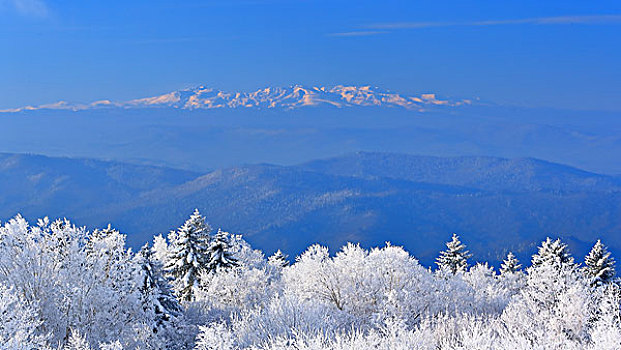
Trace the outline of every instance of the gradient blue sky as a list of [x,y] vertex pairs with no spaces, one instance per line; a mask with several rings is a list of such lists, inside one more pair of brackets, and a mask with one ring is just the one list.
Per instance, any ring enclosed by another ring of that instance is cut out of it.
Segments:
[[373,84],[404,93],[432,92],[458,98],[479,97],[484,100],[514,105],[621,111],[621,1],[591,1],[577,0],[555,1],[455,1],[227,0],[209,1],[129,0],[0,0],[0,109],[58,101],[87,102],[99,99],[123,100],[152,95],[201,84],[228,90],[248,90],[270,85],[284,86],[296,83],[311,85],[350,84]]

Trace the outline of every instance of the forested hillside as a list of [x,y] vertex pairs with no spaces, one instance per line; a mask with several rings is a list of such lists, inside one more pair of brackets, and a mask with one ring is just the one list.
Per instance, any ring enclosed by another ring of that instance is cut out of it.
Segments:
[[340,157],[292,166],[257,164],[201,172],[106,161],[9,154],[0,155],[0,220],[7,220],[19,212],[31,221],[44,216],[69,218],[81,226],[102,227],[110,223],[127,234],[128,244],[137,249],[155,234],[168,232],[195,207],[206,213],[213,224],[233,232],[243,232],[247,240],[256,247],[270,254],[279,249],[292,256],[300,254],[311,244],[320,243],[336,250],[351,240],[367,247],[383,245],[386,240],[405,247],[425,265],[431,265],[447,234],[458,232],[469,242],[476,259],[498,265],[510,249],[521,259],[528,259],[536,249],[536,243],[551,235],[562,237],[578,255],[584,255],[597,238],[605,239],[614,253],[621,252],[621,181],[619,177],[591,173],[563,165],[532,159],[509,159],[489,157],[426,157],[400,154],[360,152]]
[[124,235],[110,227],[89,231],[66,220],[42,219],[31,225],[19,215],[0,226],[0,349],[64,349],[68,350],[175,349],[218,350],[259,349],[272,350],[371,349],[619,349],[621,345],[620,283],[615,274],[615,260],[599,240],[584,259],[573,256],[562,240],[546,238],[529,261],[520,261],[509,252],[498,270],[475,260],[457,234],[452,234],[443,251],[437,252],[434,268],[425,268],[403,248],[389,244],[367,250],[351,242],[332,255],[326,247],[312,244],[300,256],[291,259],[279,251],[269,257],[251,247],[241,236],[210,227],[197,209],[181,226],[164,237],[160,235],[137,251],[127,248]]

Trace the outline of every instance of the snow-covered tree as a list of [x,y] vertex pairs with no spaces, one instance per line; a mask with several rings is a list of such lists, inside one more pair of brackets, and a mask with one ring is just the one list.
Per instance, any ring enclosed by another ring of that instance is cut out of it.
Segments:
[[502,285],[503,292],[510,297],[520,292],[524,285],[526,277],[526,274],[521,270],[522,266],[512,252],[509,252],[506,257],[501,264],[500,272],[499,281]]
[[512,252],[509,252],[506,257],[503,261],[501,265],[500,272],[501,274],[514,273],[520,270],[522,266],[519,262],[518,260]]
[[[63,220],[43,220],[32,226],[19,215],[0,226],[0,350],[66,349],[93,350],[182,349],[289,350],[484,349],[507,350],[547,349],[621,349],[621,288],[615,281],[592,288],[593,279],[610,281],[613,259],[599,241],[586,258],[584,269],[575,264],[564,244],[547,238],[533,258],[533,265],[523,270],[513,254],[507,254],[499,276],[489,264],[483,262],[467,269],[468,252],[455,235],[443,254],[441,268],[435,271],[424,267],[403,248],[390,245],[369,249],[350,243],[332,256],[327,247],[311,246],[287,268],[283,268],[287,259],[281,252],[267,259],[240,237],[220,231],[211,240],[208,226],[196,211],[183,226],[169,235],[170,248],[162,237],[155,239],[158,250],[145,245],[136,255],[126,247],[125,236],[110,227],[92,232]],[[192,301],[182,309],[164,277],[160,259],[173,270],[189,266],[173,283],[191,278]]]
[[[87,323],[82,327],[74,327],[74,331],[79,331],[86,339],[94,345],[100,342],[109,342],[118,340],[129,341],[134,338],[133,327],[144,320],[144,313],[139,300],[139,293],[136,288],[134,275],[133,253],[126,247],[124,235],[108,226],[106,229],[93,231],[92,235],[87,235],[85,247],[85,265],[90,271],[84,275],[86,288],[92,283],[92,295],[86,294],[82,303],[85,304],[83,313],[99,326],[96,332],[90,331]],[[91,315],[90,308],[101,309],[96,315]],[[89,293],[88,288],[84,293]],[[77,305],[81,305],[78,300]]]
[[152,322],[151,327],[154,333],[159,333],[164,328],[168,328],[172,327],[171,323],[180,315],[181,309],[170,288],[168,283],[162,274],[162,266],[155,257],[149,245],[145,244],[138,253],[134,257],[136,285],[140,294],[140,301],[148,321]]
[[621,349],[621,311],[620,306],[621,300],[621,294],[618,286],[614,284],[607,284],[600,288],[596,291],[599,304],[597,307],[596,317],[590,331],[591,345],[589,349],[595,350],[606,349]]
[[607,251],[607,248],[598,240],[586,257],[584,261],[585,265],[584,270],[586,275],[591,279],[593,285],[601,285],[609,282],[615,277],[615,268],[614,270],[615,260],[611,257],[611,253]]
[[169,253],[169,249],[168,244],[165,238],[160,234],[155,236],[153,240],[153,245],[152,249],[154,258],[157,259],[162,266],[165,265],[167,257]]
[[[461,277],[472,289],[470,290],[474,296],[474,302],[470,310],[461,310],[461,312],[469,313],[500,314],[508,303],[513,291],[505,287],[503,279],[498,276],[492,267],[485,263],[477,263],[461,276],[454,277]],[[450,296],[451,299],[458,296]]]
[[263,252],[257,249],[253,249],[249,243],[243,239],[242,235],[228,233],[227,236],[229,246],[229,250],[232,256],[237,260],[236,262],[238,267],[263,268],[267,263]]
[[193,298],[194,290],[199,284],[198,278],[202,269],[207,268],[210,261],[209,246],[211,228],[207,225],[203,216],[202,217],[197,208],[187,221],[175,232],[169,235],[169,251],[164,268],[173,283],[173,287],[177,295],[181,301],[191,301]]
[[237,258],[233,255],[230,242],[229,233],[219,229],[215,236],[210,240],[208,249],[207,250],[208,254],[207,271],[211,272],[216,271],[219,269],[227,269],[238,265]]
[[300,300],[304,300],[331,308],[336,313],[334,317],[343,317],[348,314],[352,319],[341,321],[368,325],[369,320],[382,319],[399,315],[419,315],[436,310],[436,304],[432,302],[434,288],[431,276],[421,265],[402,248],[389,245],[369,251],[351,243],[343,247],[332,259],[327,248],[317,245],[310,246],[297,260],[295,264],[283,271],[284,294],[294,295]]
[[13,289],[7,288],[4,284],[0,283],[0,349],[5,349],[9,350],[16,349],[47,349],[47,341],[49,336],[39,334],[38,329],[43,325],[36,312],[36,308],[25,304],[15,292]]
[[451,241],[446,243],[447,249],[441,252],[439,257],[436,259],[436,263],[440,269],[444,269],[449,271],[454,274],[460,271],[465,272],[468,267],[467,259],[471,257],[471,255],[464,244],[459,240],[459,236],[454,233]]
[[237,349],[234,342],[234,338],[228,330],[226,325],[222,323],[215,323],[208,326],[200,326],[201,331],[198,335],[195,350],[232,350]]
[[538,346],[545,348],[563,349],[580,348],[576,345],[584,343],[588,340],[588,332],[594,305],[588,282],[570,256],[566,245],[559,240],[552,241],[549,237],[542,244],[532,259],[533,264],[526,269],[527,273],[524,287],[512,299],[503,312],[502,320],[510,334],[522,334],[527,335],[531,347]]
[[538,252],[532,256],[532,266],[539,266],[545,264],[558,266],[566,264],[573,265],[574,261],[569,252],[567,245],[561,242],[559,238],[553,241],[549,236],[538,248]]
[[576,267],[568,264],[560,265],[544,263],[543,264],[529,267],[525,285],[519,293],[512,298],[510,304],[503,310],[502,321],[510,334],[526,336],[531,348],[538,346],[545,349],[579,349],[578,345],[587,341],[593,305],[588,283]]
[[282,253],[280,249],[273,254],[273,255],[268,258],[268,262],[270,265],[283,268],[289,266],[288,256]]
[[124,350],[124,348],[122,344],[117,339],[117,341],[105,343],[100,343],[99,346],[99,350]]
[[64,346],[64,350],[92,350],[91,346],[89,344],[84,336],[80,334],[80,332],[76,330],[72,330],[71,334],[65,347]]
[[84,228],[74,226],[68,220],[41,220],[37,226],[30,226],[22,217],[16,217],[1,227],[2,244],[0,250],[0,280],[6,281],[27,305],[36,305],[37,319],[42,321],[37,330],[39,334],[49,336],[49,344],[65,346],[73,329],[90,341],[104,341],[133,338],[131,326],[140,318],[140,308],[134,293],[131,275],[131,254],[125,247],[124,236],[113,230],[104,230],[91,234]]
[[255,308],[259,308],[269,303],[269,301],[279,289],[279,281],[275,275],[273,269],[240,266],[232,268],[220,270],[216,273],[204,271],[201,277],[201,284],[196,294],[196,300],[207,307],[220,310],[226,313],[236,313],[245,310],[251,310]]

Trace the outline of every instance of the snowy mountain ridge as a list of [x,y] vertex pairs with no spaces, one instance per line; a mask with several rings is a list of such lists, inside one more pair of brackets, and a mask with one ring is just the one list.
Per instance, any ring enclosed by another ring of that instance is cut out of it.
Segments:
[[421,112],[431,107],[438,106],[452,106],[469,105],[473,101],[465,99],[455,101],[440,99],[434,93],[428,93],[417,96],[402,95],[378,87],[366,86],[350,86],[338,85],[330,87],[313,87],[309,88],[299,85],[294,85],[286,88],[278,87],[268,87],[252,92],[228,92],[203,86],[175,91],[161,95],[122,102],[115,102],[108,100],[102,100],[87,104],[73,104],[62,101],[51,104],[0,110],[0,112],[10,113],[45,109],[56,110],[70,110],[75,111],[102,108],[171,108],[188,110],[249,108],[264,109],[270,109],[277,108],[289,110],[310,106],[332,106],[338,108],[361,106],[366,108],[370,106],[400,108]]

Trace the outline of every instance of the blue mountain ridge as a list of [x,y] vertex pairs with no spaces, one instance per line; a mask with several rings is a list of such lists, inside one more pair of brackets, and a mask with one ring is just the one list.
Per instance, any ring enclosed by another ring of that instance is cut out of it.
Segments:
[[525,260],[533,253],[536,245],[547,236],[560,237],[567,241],[578,258],[586,252],[597,238],[601,238],[615,252],[621,252],[621,177],[586,172],[572,167],[530,158],[509,159],[490,157],[433,157],[371,152],[359,152],[337,157],[288,166],[261,164],[225,168],[205,173],[200,172],[119,162],[20,154],[0,154],[0,219],[6,220],[20,212],[31,221],[43,216],[69,218],[77,224],[94,228],[110,224],[128,234],[128,242],[136,248],[156,234],[165,233],[181,224],[194,208],[199,208],[213,226],[243,234],[250,243],[268,253],[281,249],[291,255],[297,255],[313,242],[328,245],[334,251],[347,242],[359,242],[364,246],[382,245],[387,241],[404,246],[428,266],[453,232],[459,233],[474,254],[473,259],[499,261],[509,249]]

